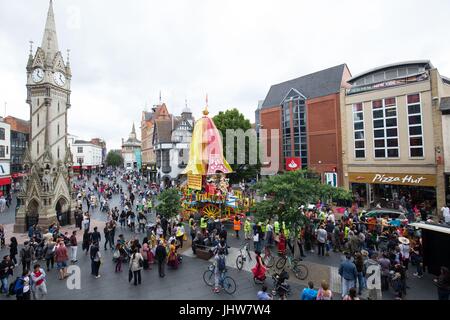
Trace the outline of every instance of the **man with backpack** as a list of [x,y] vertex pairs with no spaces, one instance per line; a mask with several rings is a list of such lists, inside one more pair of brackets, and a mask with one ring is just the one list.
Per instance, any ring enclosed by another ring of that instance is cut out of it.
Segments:
[[29,272],[28,270],[24,270],[21,277],[16,278],[15,282],[10,286],[10,294],[12,295],[16,295],[17,300],[30,300],[31,296],[30,279]]
[[9,255],[5,255],[7,256],[4,256],[2,261],[0,264],[0,279],[2,291],[2,293],[8,294],[9,287],[8,282],[8,278],[13,275],[14,264],[11,260]]
[[23,268],[24,273],[25,271],[26,270],[30,270],[32,261],[35,260],[34,255],[34,249],[32,245],[31,245],[29,241],[27,241],[24,243],[24,247],[21,249],[20,254],[21,261]]
[[213,288],[214,293],[219,293],[220,289],[219,284],[223,285],[222,284],[223,280],[223,274],[225,273],[226,269],[226,243],[224,239],[221,239],[218,245],[216,246],[215,251],[215,285],[214,290]]

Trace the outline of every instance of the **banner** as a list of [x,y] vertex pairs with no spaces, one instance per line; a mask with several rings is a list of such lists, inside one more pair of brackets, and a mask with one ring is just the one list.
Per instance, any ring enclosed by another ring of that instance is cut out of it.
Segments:
[[188,187],[191,189],[197,190],[201,190],[202,188],[202,175],[200,175],[188,174]]
[[137,164],[137,165],[138,170],[141,170],[142,166],[142,162],[141,151],[139,150],[135,150],[135,157]]
[[287,158],[286,159],[286,171],[293,171],[301,169],[301,158],[297,157],[289,157]]

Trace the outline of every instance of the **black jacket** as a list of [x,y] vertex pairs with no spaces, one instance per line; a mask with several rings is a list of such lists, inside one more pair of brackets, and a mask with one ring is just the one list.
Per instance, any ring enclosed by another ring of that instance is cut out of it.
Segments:
[[158,261],[164,261],[167,256],[167,252],[165,247],[161,245],[158,245],[155,252],[155,256]]
[[101,240],[101,234],[97,231],[95,232],[93,232],[91,236],[92,242],[100,242]]
[[13,274],[14,265],[12,261],[6,262],[4,259],[0,264],[0,279],[6,278],[6,277],[10,275],[12,276]]

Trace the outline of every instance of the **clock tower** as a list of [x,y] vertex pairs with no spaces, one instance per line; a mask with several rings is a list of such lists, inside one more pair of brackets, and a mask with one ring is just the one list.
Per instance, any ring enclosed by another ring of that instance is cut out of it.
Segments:
[[24,168],[28,173],[18,197],[21,205],[16,216],[15,230],[19,232],[26,230],[31,225],[37,224],[46,228],[52,223],[58,222],[62,224],[70,223],[70,215],[72,204],[70,180],[70,169],[72,165],[72,155],[68,146],[67,135],[67,112],[71,105],[70,100],[71,71],[68,53],[66,63],[60,51],[59,51],[52,0],[50,0],[46,23],[41,45],[34,54],[31,45],[27,66],[27,97],[26,102],[30,108],[31,132],[27,150],[24,161]]

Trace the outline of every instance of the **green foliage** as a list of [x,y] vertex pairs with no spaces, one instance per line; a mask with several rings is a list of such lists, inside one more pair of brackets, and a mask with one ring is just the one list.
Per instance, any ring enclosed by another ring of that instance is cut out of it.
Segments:
[[123,157],[122,156],[119,152],[115,151],[109,151],[106,158],[106,162],[107,166],[119,167],[123,165],[124,161]]
[[159,203],[156,208],[157,212],[162,216],[169,218],[177,216],[180,212],[182,208],[181,203],[181,197],[177,189],[166,189],[161,192],[158,197]]
[[[213,120],[217,128],[221,133],[223,138],[223,149],[224,157],[226,157],[226,152],[227,148],[226,141],[226,130],[229,129],[236,130],[241,129],[245,132],[249,129],[251,129],[251,124],[249,120],[244,117],[245,116],[235,108],[224,112],[222,111],[212,119]],[[254,165],[249,165],[249,151],[250,151],[248,138],[246,139],[245,146],[245,164],[230,164],[233,170],[233,173],[229,175],[230,181],[232,183],[236,183],[241,181],[255,178],[260,169],[259,158],[258,160],[258,164]],[[234,157],[236,163],[238,147],[236,141],[234,144]]]
[[299,212],[299,207],[314,204],[319,200],[329,203],[333,200],[352,200],[352,194],[346,190],[341,188],[336,188],[326,184],[322,184],[319,177],[314,172],[306,170],[298,170],[272,176],[257,183],[255,187],[260,196],[266,195],[267,199],[260,202],[254,206],[255,216],[260,221],[272,218],[276,213],[281,221],[285,221],[289,225],[304,225],[304,218]]

